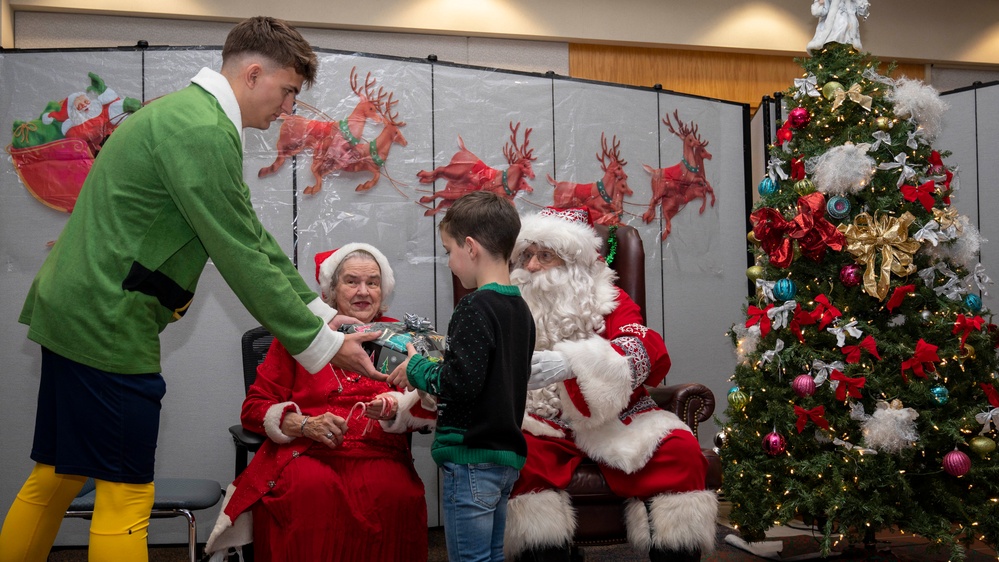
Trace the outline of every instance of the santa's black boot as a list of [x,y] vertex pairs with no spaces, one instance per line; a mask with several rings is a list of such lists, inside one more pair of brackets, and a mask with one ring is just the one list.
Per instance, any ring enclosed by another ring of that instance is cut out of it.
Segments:
[[515,558],[515,562],[569,562],[571,549],[569,544],[564,544],[559,546],[552,546],[538,547],[522,552]]
[[702,559],[700,550],[689,551],[683,550],[670,550],[654,547],[650,551],[649,556],[650,562],[698,562]]

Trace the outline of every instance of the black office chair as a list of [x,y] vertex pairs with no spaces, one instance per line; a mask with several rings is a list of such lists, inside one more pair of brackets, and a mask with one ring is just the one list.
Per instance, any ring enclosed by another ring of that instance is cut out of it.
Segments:
[[[218,503],[222,496],[221,484],[215,480],[186,478],[156,478],[155,483],[155,495],[150,518],[184,517],[188,524],[188,546],[190,562],[197,562],[197,529],[194,511],[211,508]],[[88,479],[78,495],[73,501],[65,514],[65,517],[92,519],[96,494],[94,479]]]
[[[241,338],[241,350],[244,387],[244,392],[247,392],[255,379],[259,365],[263,362],[274,338],[264,326],[259,326],[246,331]],[[229,431],[236,447],[235,472],[235,478],[247,467],[249,452],[256,452],[263,443],[266,437],[257,433],[247,430],[240,424],[229,426]]]

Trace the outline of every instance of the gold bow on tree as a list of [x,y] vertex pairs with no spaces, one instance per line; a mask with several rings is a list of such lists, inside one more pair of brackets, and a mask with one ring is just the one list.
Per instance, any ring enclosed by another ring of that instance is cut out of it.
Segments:
[[957,222],[958,216],[958,211],[950,206],[944,209],[936,208],[932,209],[933,214],[941,229],[946,229],[953,225],[958,224],[958,232],[962,230]]
[[867,111],[871,111],[872,101],[871,96],[863,94],[859,83],[855,83],[848,90],[836,89],[834,101],[832,108],[833,111],[837,110],[847,97],[852,101],[858,104]]
[[[844,234],[847,243],[846,250],[855,256],[858,263],[867,265],[864,275],[864,291],[882,301],[887,296],[890,283],[890,272],[899,275],[907,275],[916,271],[916,267],[912,262],[912,254],[920,248],[920,242],[909,239],[908,228],[915,218],[909,211],[897,218],[886,215],[878,214],[874,217],[865,212],[856,217],[852,225],[841,224],[838,228]],[[879,249],[881,254],[880,277],[876,279],[876,254]]]

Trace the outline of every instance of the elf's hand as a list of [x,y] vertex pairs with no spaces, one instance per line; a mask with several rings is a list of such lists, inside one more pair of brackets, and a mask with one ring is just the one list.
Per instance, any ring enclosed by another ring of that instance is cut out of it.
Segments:
[[531,361],[531,374],[528,384],[528,390],[534,390],[542,388],[552,384],[574,377],[565,355],[557,351],[544,350],[534,352]]

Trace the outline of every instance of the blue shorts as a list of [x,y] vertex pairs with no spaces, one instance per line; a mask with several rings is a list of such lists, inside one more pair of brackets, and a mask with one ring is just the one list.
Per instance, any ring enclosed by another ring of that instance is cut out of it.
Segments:
[[85,476],[108,481],[139,484],[153,481],[156,448],[162,399],[165,393],[165,381],[159,373],[126,375],[111,373],[90,367],[65,358],[43,347],[42,352],[41,377],[31,459],[37,462],[54,466],[57,473]]

